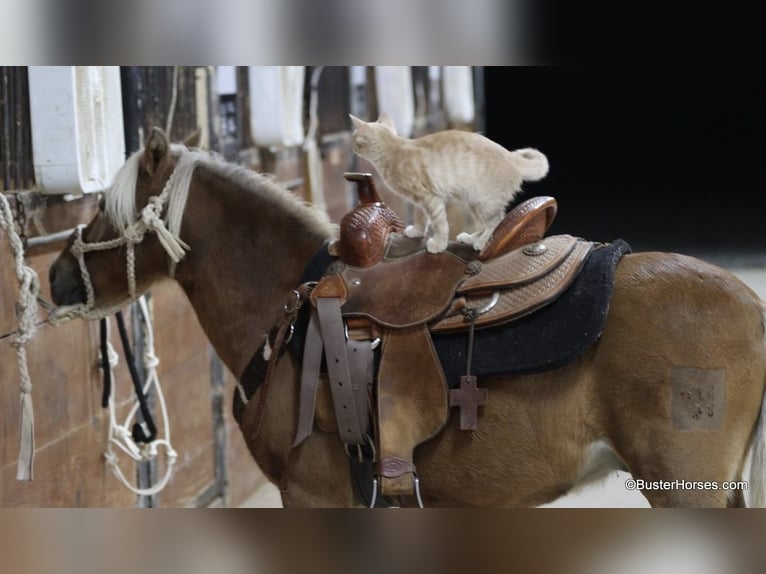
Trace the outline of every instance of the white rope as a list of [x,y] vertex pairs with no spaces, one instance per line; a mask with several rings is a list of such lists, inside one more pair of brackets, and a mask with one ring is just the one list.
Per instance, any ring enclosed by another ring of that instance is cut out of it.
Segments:
[[25,345],[32,339],[36,331],[36,306],[39,293],[39,280],[36,272],[25,264],[23,243],[14,228],[14,220],[10,206],[4,195],[0,192],[0,231],[5,232],[14,258],[16,275],[20,286],[19,300],[18,329],[10,344],[16,349],[20,379],[20,416],[19,423],[20,441],[19,456],[17,466],[17,480],[33,480],[34,444],[34,415],[31,395],[32,383],[29,375]]
[[[119,423],[117,418],[114,398],[116,391],[114,371],[119,359],[110,342],[107,343],[109,364],[112,374],[112,385],[108,399],[109,421],[109,431],[104,456],[107,464],[117,479],[126,487],[137,495],[149,496],[154,495],[163,490],[170,480],[178,455],[170,441],[170,427],[166,404],[157,373],[159,362],[154,349],[154,336],[152,324],[145,297],[141,296],[137,301],[144,328],[144,348],[143,361],[146,380],[142,391],[146,396],[153,388],[156,395],[163,424],[163,436],[145,444],[139,444],[134,441],[131,430],[140,405],[137,399],[129,411],[123,423]],[[116,450],[121,451],[137,463],[151,461],[158,457],[160,448],[165,448],[165,472],[160,480],[149,488],[139,488],[127,479],[120,466]]]

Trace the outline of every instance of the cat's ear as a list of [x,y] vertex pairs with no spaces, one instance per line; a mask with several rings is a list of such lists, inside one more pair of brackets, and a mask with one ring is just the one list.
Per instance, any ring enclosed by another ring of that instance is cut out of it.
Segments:
[[349,113],[349,116],[352,121],[352,126],[353,124],[354,129],[358,128],[364,124],[365,122],[352,114]]
[[377,121],[382,124],[386,126],[394,133],[396,133],[396,128],[394,124],[393,120],[389,114],[385,112],[381,112]]

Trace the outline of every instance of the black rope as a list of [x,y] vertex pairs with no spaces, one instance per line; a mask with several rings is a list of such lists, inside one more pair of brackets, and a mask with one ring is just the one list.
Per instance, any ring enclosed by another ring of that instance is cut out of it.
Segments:
[[107,339],[107,318],[102,318],[99,323],[100,331],[101,364],[103,375],[102,408],[108,408],[108,401],[111,394],[112,381],[110,364],[109,363]]
[[133,425],[132,434],[133,438],[136,442],[147,443],[152,442],[157,437],[157,432],[155,424],[148,405],[147,398],[143,391],[141,383],[141,378],[137,369],[134,356],[130,346],[123,316],[120,310],[116,315],[119,331],[122,342],[126,360],[130,373],[136,395],[139,402],[139,406],[141,414],[144,420],[144,425],[137,422]]

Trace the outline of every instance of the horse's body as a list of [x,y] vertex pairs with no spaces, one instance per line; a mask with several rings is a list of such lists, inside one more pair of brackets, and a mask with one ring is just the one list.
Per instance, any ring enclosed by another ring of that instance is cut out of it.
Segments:
[[[613,295],[603,335],[580,359],[565,367],[533,375],[497,377],[480,381],[490,392],[475,432],[460,431],[455,412],[441,433],[416,449],[415,460],[426,506],[533,506],[552,501],[578,484],[622,467],[638,478],[648,481],[709,481],[717,484],[740,479],[751,445],[756,451],[751,470],[751,502],[764,505],[764,426],[761,418],[766,372],[762,304],[754,292],[727,271],[686,256],[664,253],[637,253],[624,256],[617,268]],[[231,372],[240,375],[280,315],[285,297],[295,286],[308,260],[335,231],[315,210],[298,203],[268,180],[243,174],[231,167],[202,163],[195,169],[179,234],[191,248],[174,273],[187,295],[209,339]],[[316,429],[300,447],[290,449],[296,427],[300,368],[288,352],[275,366],[261,422],[255,413],[265,387],[261,386],[245,408],[240,426],[251,453],[268,478],[281,487],[284,506],[359,506],[353,494],[347,456],[337,434]],[[694,420],[679,420],[674,400],[695,400],[693,396],[677,397],[676,373],[722,373],[724,381],[714,406],[717,428],[696,429]],[[126,295],[125,254],[117,250],[88,253],[86,259],[99,307],[107,307]],[[161,192],[175,164],[163,134],[154,131],[142,160],[134,199],[138,209]],[[742,491],[661,489],[643,490],[652,506],[724,506],[744,504]],[[58,305],[84,301],[76,259],[65,251],[51,269],[52,292]],[[136,250],[136,277],[140,291],[168,273],[167,258],[155,236],[148,236]],[[89,243],[115,236],[115,228],[102,213],[82,233]]]

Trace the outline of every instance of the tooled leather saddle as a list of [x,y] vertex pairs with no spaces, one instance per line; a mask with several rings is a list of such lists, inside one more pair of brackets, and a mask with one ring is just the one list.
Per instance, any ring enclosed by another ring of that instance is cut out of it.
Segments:
[[[312,432],[320,373],[327,372],[334,413],[341,440],[348,445],[364,445],[373,435],[381,495],[412,495],[418,481],[413,456],[415,447],[437,434],[448,421],[450,406],[460,407],[460,428],[468,431],[478,428],[478,407],[488,401],[487,390],[479,388],[470,366],[474,348],[474,331],[482,332],[526,316],[556,301],[574,281],[594,248],[594,243],[568,235],[545,236],[556,214],[557,202],[552,197],[536,197],[522,203],[505,217],[481,252],[454,242],[441,254],[426,253],[423,240],[405,238],[401,220],[379,200],[370,174],[346,174],[347,179],[356,182],[361,203],[341,220],[340,239],[329,249],[337,258],[310,293],[311,313],[305,337],[298,425],[294,446],[301,444]],[[467,336],[466,365],[458,385],[448,385],[445,369],[433,340]]]

